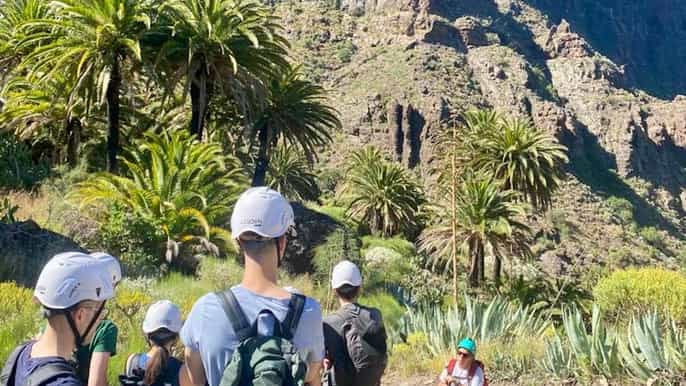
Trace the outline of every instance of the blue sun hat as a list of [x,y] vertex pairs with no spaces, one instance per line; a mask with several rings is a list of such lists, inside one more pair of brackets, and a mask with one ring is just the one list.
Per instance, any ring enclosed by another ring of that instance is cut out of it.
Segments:
[[459,342],[458,346],[458,350],[461,348],[466,350],[474,356],[476,355],[476,345],[475,341],[469,338],[464,338]]

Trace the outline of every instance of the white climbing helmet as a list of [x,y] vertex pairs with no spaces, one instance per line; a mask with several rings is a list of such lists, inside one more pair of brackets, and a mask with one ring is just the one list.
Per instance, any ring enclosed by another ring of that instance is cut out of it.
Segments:
[[162,328],[165,328],[174,333],[179,333],[182,327],[181,313],[178,307],[169,300],[162,300],[152,304],[148,309],[143,324],[143,331],[146,335]]
[[105,301],[113,296],[113,290],[112,281],[106,269],[91,256],[81,252],[68,252],[56,255],[46,263],[40,274],[35,287],[34,296],[44,307],[57,310],[65,310],[85,300],[100,301]]
[[113,256],[103,252],[94,252],[89,255],[104,265],[105,265],[106,269],[111,277],[113,286],[116,286],[122,278],[122,273],[120,264],[117,258]]
[[231,229],[233,237],[237,239],[245,232],[253,232],[263,237],[270,238],[278,238],[287,232],[290,227],[294,226],[294,215],[293,210],[289,202],[278,192],[266,187],[255,187],[247,190],[240,196],[234,208],[231,219]]

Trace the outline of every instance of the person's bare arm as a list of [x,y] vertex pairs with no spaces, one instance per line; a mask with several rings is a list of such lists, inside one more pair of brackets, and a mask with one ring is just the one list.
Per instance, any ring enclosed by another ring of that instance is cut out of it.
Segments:
[[108,365],[111,354],[108,352],[94,352],[92,355],[89,368],[88,386],[107,386],[107,373]]
[[[204,369],[199,352],[195,352],[188,348],[184,349],[184,355],[185,363],[181,370],[185,367],[186,371],[187,380],[191,386],[204,386],[206,382],[206,377]],[[188,386],[190,385],[182,385],[183,386]],[[185,377],[181,377],[181,381],[182,379]]]
[[321,386],[321,373],[322,365],[321,361],[317,362],[310,362],[308,365],[308,369],[305,381],[306,385],[311,386]]

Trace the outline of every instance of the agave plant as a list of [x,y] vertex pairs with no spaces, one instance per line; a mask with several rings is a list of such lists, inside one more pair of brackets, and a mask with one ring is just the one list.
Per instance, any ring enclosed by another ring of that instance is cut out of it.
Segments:
[[549,373],[555,375],[556,378],[561,379],[567,379],[571,378],[575,370],[575,364],[571,348],[566,344],[564,344],[562,340],[557,333],[554,338],[546,343],[545,355],[540,365]]
[[639,316],[634,317],[627,329],[627,339],[622,340],[620,347],[623,363],[629,375],[644,382],[664,378],[674,377],[686,373],[686,332],[677,326],[674,320],[669,320],[663,325],[656,311]]
[[436,356],[448,351],[452,351],[458,341],[466,336],[472,337],[480,342],[486,342],[498,339],[510,339],[514,337],[538,336],[551,326],[548,319],[526,307],[515,306],[500,298],[495,298],[488,303],[476,302],[466,296],[464,309],[453,307],[445,310],[438,306],[430,306],[408,311],[401,321],[401,329],[393,333],[401,338],[419,330],[427,335],[427,349]]
[[230,234],[221,226],[226,223],[230,207],[247,182],[236,159],[224,157],[220,145],[213,143],[200,143],[184,131],[158,133],[150,132],[145,134],[144,139],[136,142],[121,159],[125,172],[124,176],[102,173],[78,185],[68,197],[84,207],[97,202],[121,205],[136,216],[156,225],[167,237],[167,261],[178,256],[181,244],[200,244],[211,253],[218,253],[217,247],[212,241],[221,240],[229,247]]
[[572,350],[578,369],[577,375],[584,377],[591,375],[600,375],[611,378],[621,373],[622,369],[616,334],[612,331],[607,330],[603,323],[602,315],[598,306],[594,304],[592,312],[591,329],[590,335],[586,330],[581,313],[576,307],[564,310],[563,319],[563,324],[568,343]]

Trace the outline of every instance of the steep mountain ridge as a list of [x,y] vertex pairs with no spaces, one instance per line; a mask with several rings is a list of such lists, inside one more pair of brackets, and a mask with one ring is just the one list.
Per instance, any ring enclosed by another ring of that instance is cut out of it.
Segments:
[[[659,99],[635,87],[639,65],[620,66],[604,55],[569,22],[551,17],[552,2],[513,0],[339,0],[333,7],[317,2],[287,2],[279,6],[297,55],[303,61],[308,74],[332,90],[332,100],[343,115],[344,131],[327,161],[334,166],[343,160],[347,151],[368,143],[379,145],[408,167],[427,177],[432,164],[435,138],[452,112],[474,107],[492,107],[507,114],[531,117],[537,125],[555,134],[570,150],[570,182],[561,194],[560,210],[569,210],[572,221],[580,195],[599,202],[612,195],[622,196],[632,202],[638,225],[656,224],[677,240],[684,236],[686,206],[686,98],[678,95],[672,100]],[[603,213],[596,213],[579,225],[595,223],[599,232],[612,225]],[[585,251],[606,249],[602,240],[594,240]],[[676,57],[686,45],[682,44],[674,49]]]

